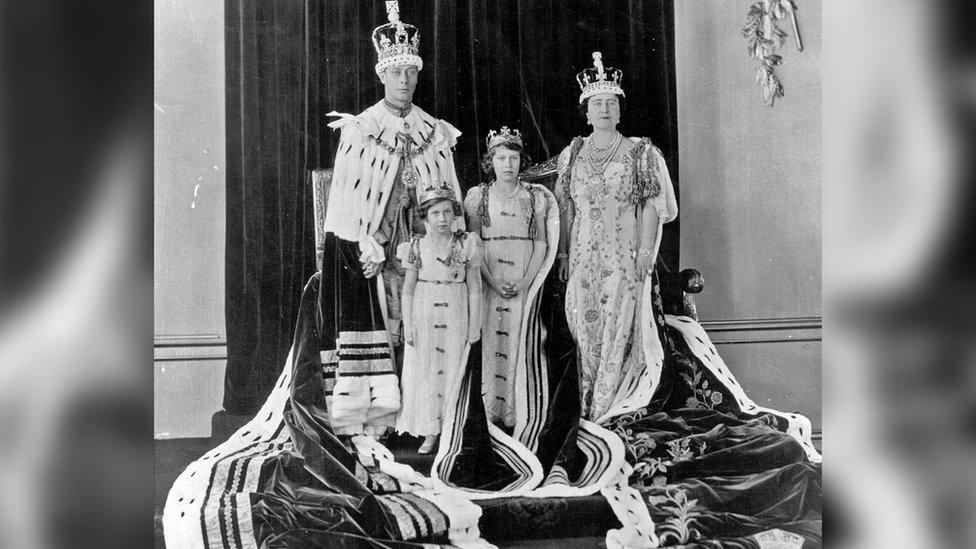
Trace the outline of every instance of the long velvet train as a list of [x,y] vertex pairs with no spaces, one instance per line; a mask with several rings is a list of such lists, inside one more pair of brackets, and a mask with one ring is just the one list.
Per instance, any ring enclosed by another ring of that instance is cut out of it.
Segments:
[[510,495],[557,498],[601,492],[621,521],[621,528],[608,532],[608,546],[769,547],[820,546],[820,457],[810,442],[810,422],[804,417],[761,408],[748,398],[695,320],[661,314],[653,284],[647,286],[646,303],[660,364],[635,377],[626,394],[648,394],[647,401],[598,423],[581,420],[574,353],[559,314],[562,305],[558,290],[536,293],[531,309],[536,326],[526,325],[526,364],[537,369],[533,375],[545,376],[546,395],[524,395],[546,405],[527,411],[523,425],[537,424],[534,449],[512,435],[486,422],[480,397],[480,348],[470,348],[432,472],[416,471],[398,462],[383,445],[359,436],[346,445],[334,433],[328,407],[329,373],[334,370],[319,312],[319,278],[316,274],[305,288],[294,343],[275,388],[257,416],[221,445],[190,465],[178,478],[168,496],[163,521],[168,547],[419,547],[419,542],[438,542],[464,546],[484,546],[477,523],[482,510],[470,500]]

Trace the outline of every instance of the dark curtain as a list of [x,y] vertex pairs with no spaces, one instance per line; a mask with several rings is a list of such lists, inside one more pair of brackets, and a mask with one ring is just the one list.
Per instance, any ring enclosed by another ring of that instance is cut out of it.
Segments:
[[[227,194],[226,303],[228,354],[224,408],[233,413],[253,413],[266,398],[288,353],[302,286],[315,269],[312,212],[308,170],[331,167],[339,135],[327,127],[326,113],[332,110],[356,114],[378,101],[384,93],[373,69],[376,59],[371,40],[372,29],[386,21],[385,2],[326,0],[228,0],[226,5],[227,99]],[[663,152],[676,185],[678,171],[673,38],[672,0],[511,1],[487,0],[401,0],[401,20],[419,27],[424,64],[413,101],[424,110],[457,126],[463,132],[456,147],[456,165],[462,188],[470,188],[482,179],[478,166],[487,131],[505,125],[521,129],[530,156],[538,162],[558,154],[574,136],[589,133],[579,110],[576,73],[592,64],[591,51],[602,51],[605,65],[623,69],[627,105],[620,128],[625,135],[650,137]],[[677,222],[666,228],[661,257],[668,269],[677,268],[678,237]]]

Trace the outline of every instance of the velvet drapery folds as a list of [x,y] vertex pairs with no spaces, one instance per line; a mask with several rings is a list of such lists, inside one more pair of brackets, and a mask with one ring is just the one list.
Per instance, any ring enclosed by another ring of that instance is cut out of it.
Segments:
[[[382,98],[382,87],[374,71],[376,56],[371,40],[372,29],[386,21],[385,2],[229,0],[226,5],[226,65],[227,187],[226,310],[228,353],[224,408],[233,413],[253,413],[267,397],[290,347],[303,284],[315,269],[311,194],[308,170],[331,167],[339,136],[328,128],[325,113],[333,110],[356,114]],[[627,102],[620,129],[625,135],[649,137],[662,151],[672,174],[678,173],[672,3],[665,0],[540,1],[532,0],[401,0],[400,17],[420,30],[420,53],[425,62],[413,100],[425,110],[462,130],[456,149],[457,170],[463,190],[480,182],[479,162],[488,130],[504,125],[521,129],[528,154],[537,162],[553,157],[575,136],[589,133],[578,107],[577,72],[592,64],[592,51],[602,51],[604,63],[622,69]],[[666,226],[660,257],[669,269],[677,269],[678,237],[677,223]]]

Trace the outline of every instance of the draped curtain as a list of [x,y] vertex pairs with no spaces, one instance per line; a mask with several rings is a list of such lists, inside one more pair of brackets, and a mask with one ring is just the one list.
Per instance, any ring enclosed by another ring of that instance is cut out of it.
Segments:
[[[315,269],[309,170],[331,167],[339,135],[326,126],[330,110],[357,114],[383,97],[383,89],[373,70],[376,58],[371,39],[372,29],[386,22],[385,2],[329,0],[226,0],[226,89],[227,167],[226,306],[228,353],[224,406],[230,413],[253,414],[268,395],[288,352],[303,285]],[[457,126],[462,133],[456,148],[456,167],[463,190],[480,183],[479,161],[487,132],[503,125],[521,129],[530,156],[538,162],[558,154],[574,136],[589,133],[580,111],[575,73],[592,64],[592,51],[602,51],[604,64],[624,70],[623,87],[628,97],[620,128],[626,136],[648,136],[663,152],[676,185],[678,171],[673,39],[673,8],[671,0],[591,0],[587,1],[491,0],[404,0],[399,3],[402,21],[419,27],[421,56],[425,60],[413,101],[424,110]],[[678,234],[676,222],[666,227],[661,256],[667,268],[677,268]]]

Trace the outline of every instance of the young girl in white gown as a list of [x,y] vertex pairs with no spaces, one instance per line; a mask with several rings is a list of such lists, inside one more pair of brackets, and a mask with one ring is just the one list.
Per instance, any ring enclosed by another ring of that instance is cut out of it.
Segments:
[[547,251],[546,216],[549,194],[542,186],[521,181],[518,174],[529,164],[524,161],[523,144],[520,132],[503,126],[500,132],[491,131],[486,141],[487,149],[481,169],[493,179],[489,182],[471,189],[465,199],[468,227],[479,234],[484,244],[484,261],[481,272],[484,283],[484,303],[485,315],[482,348],[482,388],[488,420],[512,428],[516,422],[517,391],[526,391],[527,387],[516,385],[517,370],[521,348],[520,333],[526,316],[524,311],[528,290],[538,275]]
[[426,236],[416,236],[398,247],[397,256],[406,272],[402,296],[405,341],[404,366],[402,376],[402,406],[396,427],[398,432],[425,437],[418,453],[427,454],[434,450],[444,414],[442,410],[447,391],[463,371],[462,357],[466,346],[480,339],[481,321],[481,286],[480,282],[481,244],[477,234],[451,230],[455,219],[461,215],[461,206],[449,185],[427,188],[420,196],[418,214],[426,222]]

